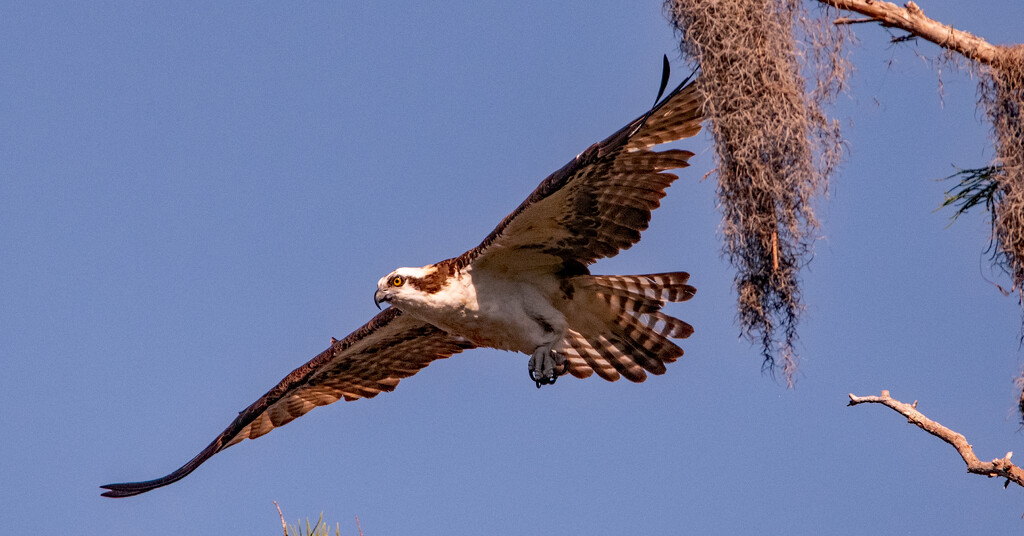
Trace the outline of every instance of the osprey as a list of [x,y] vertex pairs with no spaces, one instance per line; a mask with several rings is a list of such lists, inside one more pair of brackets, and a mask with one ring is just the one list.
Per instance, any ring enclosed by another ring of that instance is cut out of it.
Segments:
[[217,453],[245,439],[254,439],[318,407],[343,399],[349,401],[393,390],[402,378],[411,376],[433,361],[476,347],[489,347],[529,354],[528,373],[539,389],[567,373],[582,379],[595,374],[611,382],[623,377],[634,382],[644,382],[648,373],[661,374],[684,353],[670,338],[686,338],[694,331],[689,324],[660,312],[665,303],[688,300],[695,292],[684,272],[626,276],[591,275],[587,266],[637,244],[667,188],[677,177],[664,171],[686,167],[693,152],[676,149],[652,151],[653,146],[690,137],[699,132],[703,105],[693,84],[684,82],[647,113],[588,149],[543,181],[519,207],[501,221],[480,245],[457,257],[419,268],[399,268],[378,281],[373,302],[391,304],[372,320],[295,370],[241,413],[215,440],[185,465],[166,476],[151,481],[103,485],[107,497],[131,497],[180,480]]

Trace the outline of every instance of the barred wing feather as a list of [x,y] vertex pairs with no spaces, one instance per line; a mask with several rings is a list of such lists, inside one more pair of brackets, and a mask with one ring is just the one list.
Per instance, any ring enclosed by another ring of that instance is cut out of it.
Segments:
[[436,359],[445,358],[475,346],[471,342],[401,313],[396,308],[388,308],[344,339],[333,341],[331,347],[290,373],[277,385],[244,410],[214,441],[181,468],[164,477],[144,482],[112,484],[101,486],[109,491],[102,494],[108,497],[128,497],[170,484],[182,479],[215,454],[245,439],[253,439],[289,422],[317,407],[343,399],[371,398],[382,392],[392,391],[401,379],[414,374]]
[[588,265],[601,258],[610,257],[638,242],[667,188],[677,177],[664,171],[686,167],[693,152],[675,149],[652,152],[652,146],[689,137],[699,132],[704,111],[695,84],[683,82],[648,114],[636,119],[603,141],[593,145],[542,182],[520,206],[505,218],[479,246],[450,261],[456,270],[473,262],[499,268],[503,266],[519,270],[548,267],[554,270],[568,264]]

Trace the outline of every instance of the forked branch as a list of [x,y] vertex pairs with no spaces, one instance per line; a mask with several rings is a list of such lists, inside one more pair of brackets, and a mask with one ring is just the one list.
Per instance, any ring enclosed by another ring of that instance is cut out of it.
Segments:
[[817,0],[820,2],[843,10],[855,12],[868,17],[867,19],[853,19],[844,16],[835,20],[834,24],[849,24],[873,21],[887,27],[898,28],[984,64],[993,65],[997,60],[998,48],[981,38],[967,32],[959,30],[925,16],[922,10],[913,1],[908,1],[904,7],[880,0]]
[[914,424],[929,433],[941,439],[954,447],[966,463],[968,472],[993,477],[1007,478],[1004,487],[1009,485],[1010,481],[1024,487],[1024,470],[1010,462],[1013,452],[1007,452],[1005,457],[987,462],[980,461],[974,453],[973,448],[962,434],[956,432],[928,418],[916,409],[917,403],[911,404],[904,403],[890,397],[889,391],[883,390],[880,396],[867,396],[861,397],[849,393],[850,401],[849,406],[865,403],[876,403],[885,405],[905,416],[910,424]]

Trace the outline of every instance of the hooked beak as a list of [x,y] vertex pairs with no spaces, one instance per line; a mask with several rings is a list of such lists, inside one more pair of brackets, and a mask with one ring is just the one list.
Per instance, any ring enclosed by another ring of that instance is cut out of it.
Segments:
[[374,298],[374,302],[378,309],[382,309],[381,308],[380,302],[389,302],[391,298],[386,291],[379,289],[375,291]]

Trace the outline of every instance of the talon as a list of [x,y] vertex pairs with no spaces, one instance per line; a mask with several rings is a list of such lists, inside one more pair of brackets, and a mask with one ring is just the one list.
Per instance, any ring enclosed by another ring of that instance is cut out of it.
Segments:
[[[568,372],[568,364],[565,356],[545,347],[538,347],[530,359],[528,369],[530,379],[533,380],[538,388],[544,385],[551,385],[555,383],[558,377]],[[557,367],[561,365],[560,369]]]
[[545,376],[543,375],[537,376],[533,370],[530,370],[529,373],[530,379],[534,381],[538,389],[545,385],[550,385],[555,383],[557,376]]

